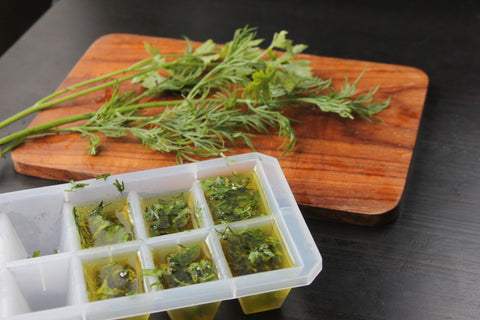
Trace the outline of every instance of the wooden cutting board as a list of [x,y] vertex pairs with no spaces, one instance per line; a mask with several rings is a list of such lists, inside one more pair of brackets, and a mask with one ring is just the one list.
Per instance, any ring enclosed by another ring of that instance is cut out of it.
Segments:
[[[294,152],[282,157],[278,148],[283,140],[269,136],[260,136],[253,140],[258,151],[278,158],[297,201],[306,215],[354,224],[377,225],[391,221],[395,216],[403,192],[416,139],[428,85],[428,77],[420,70],[410,67],[387,64],[308,55],[301,56],[311,61],[314,74],[323,78],[331,78],[338,88],[343,84],[346,76],[352,81],[367,67],[367,71],[357,87],[362,93],[381,84],[377,96],[381,102],[391,95],[391,106],[378,115],[384,122],[345,119],[333,114],[325,114],[312,107],[299,108],[294,116],[300,121],[294,125],[297,137],[297,145]],[[88,142],[77,134],[64,134],[30,139],[11,153],[15,170],[22,174],[63,181],[88,179],[106,173],[115,174],[161,167],[176,165],[175,156],[146,150],[140,143],[129,138],[115,140],[103,138],[101,150],[97,156],[90,156],[87,152]],[[163,54],[183,52],[186,43],[182,40],[126,34],[111,34],[102,37],[93,43],[59,87],[63,88],[83,80],[124,68],[148,56],[144,48],[144,41],[158,46]],[[111,88],[100,92],[71,101],[54,108],[40,112],[32,122],[31,126],[62,117],[95,110],[111,95]],[[248,148],[240,146],[234,153],[252,152]]]

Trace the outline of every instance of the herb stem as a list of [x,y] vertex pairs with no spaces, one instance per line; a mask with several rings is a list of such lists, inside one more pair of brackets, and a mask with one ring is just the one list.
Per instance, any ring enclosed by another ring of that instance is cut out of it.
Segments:
[[[165,55],[146,58],[124,69],[119,70],[75,84],[63,89],[57,91],[45,97],[38,101],[33,105],[0,122],[0,129],[5,127],[33,113],[47,109],[53,106],[82,96],[103,89],[110,87],[116,84],[130,80],[134,78],[148,73],[158,68],[158,70],[166,71],[165,68],[176,63],[175,61],[168,63],[164,63],[161,67],[154,64],[155,59],[166,58],[180,57],[184,54],[167,54]],[[128,73],[129,72],[135,72],[135,73],[100,84],[68,95],[58,99],[52,100],[57,97],[80,88],[123,74]],[[215,51],[198,54],[193,56],[199,56],[217,53]],[[189,62],[188,65],[194,65],[201,66],[205,64]],[[211,63],[208,65],[214,65],[217,63]]]
[[77,89],[91,84],[111,78],[116,76],[122,74],[132,71],[136,71],[136,70],[145,66],[152,63],[154,57],[150,57],[140,61],[124,69],[119,70],[103,75],[80,82],[63,89],[57,91],[53,93],[38,101],[37,104],[42,104],[54,98],[63,94]]
[[[145,70],[138,73],[129,75],[121,78],[112,80],[96,86],[80,91],[71,94],[67,96],[59,98],[55,100],[44,99],[40,100],[46,102],[37,103],[26,109],[1,122],[0,123],[0,129],[11,124],[30,114],[46,109],[58,104],[71,100],[90,93],[113,86],[114,85],[131,79],[140,74],[148,73],[151,70]],[[60,95],[62,93],[70,91],[72,87],[59,91],[59,94],[52,94],[53,97]]]

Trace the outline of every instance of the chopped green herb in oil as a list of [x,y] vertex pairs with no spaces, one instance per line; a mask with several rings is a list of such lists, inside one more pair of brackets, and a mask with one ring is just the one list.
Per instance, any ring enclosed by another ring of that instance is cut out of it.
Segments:
[[233,275],[237,276],[284,268],[286,259],[282,253],[280,241],[274,237],[268,235],[259,228],[253,229],[249,229],[245,231],[237,233],[233,231],[229,226],[222,232],[220,232],[222,244],[226,258]]
[[89,297],[91,301],[103,300],[123,296],[134,295],[140,292],[143,292],[143,287],[140,276],[135,268],[135,261],[130,258],[115,261],[101,262],[91,262],[85,266],[85,272]]
[[216,223],[228,223],[266,215],[266,213],[263,207],[260,195],[258,190],[253,183],[251,176],[239,175],[235,174],[231,176],[222,176],[206,179],[202,181],[202,185],[205,192],[207,201],[212,214]]
[[193,224],[191,214],[191,210],[187,201],[185,201],[184,193],[168,198],[160,198],[144,208],[144,216],[147,222],[150,236],[156,236],[174,233],[186,230],[193,229]]
[[213,262],[203,253],[199,244],[192,247],[186,247],[179,244],[179,251],[168,255],[163,263],[159,263],[160,267],[156,269],[143,269],[142,275],[158,277],[159,282],[154,284],[165,288],[171,288],[207,282],[217,279],[217,276]]
[[105,210],[105,208],[111,204],[105,204],[102,200],[98,205],[91,210],[87,209],[80,210],[74,206],[73,213],[75,222],[79,235],[81,247],[84,249],[102,245],[117,243],[133,240],[134,238],[134,234],[131,225],[128,220],[129,218],[129,210],[125,208],[119,209]]

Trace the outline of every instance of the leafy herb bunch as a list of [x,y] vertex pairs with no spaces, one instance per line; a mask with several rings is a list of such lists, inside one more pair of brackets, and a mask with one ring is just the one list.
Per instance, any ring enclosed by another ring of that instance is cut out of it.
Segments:
[[[287,108],[305,105],[314,105],[324,112],[333,112],[343,117],[352,118],[356,115],[368,119],[375,118],[375,114],[389,105],[389,100],[376,103],[374,97],[378,87],[366,93],[357,94],[356,86],[362,75],[351,85],[346,78],[344,86],[337,92],[330,81],[313,76],[308,60],[299,60],[296,56],[307,48],[304,44],[293,44],[285,30],[275,34],[269,46],[264,51],[259,47],[263,40],[256,38],[256,28],[245,27],[235,31],[232,41],[219,46],[209,39],[196,48],[188,38],[185,53],[176,55],[162,55],[159,49],[147,43],[145,48],[152,56],[124,69],[79,83],[45,97],[32,106],[0,123],[2,128],[30,114],[95,91],[113,87],[113,95],[97,111],[63,118],[22,130],[0,139],[1,156],[22,144],[27,137],[46,134],[66,132],[76,132],[89,139],[89,153],[95,155],[100,149],[100,134],[114,138],[133,136],[148,148],[158,151],[176,153],[178,163],[187,160],[194,161],[199,157],[219,156],[230,150],[228,144],[235,146],[240,141],[255,150],[251,137],[259,133],[265,134],[274,132],[285,141],[280,147],[286,153],[294,148],[296,141],[291,119],[285,116],[284,112]],[[120,92],[119,82],[132,81],[145,89],[137,92]],[[141,111],[145,109],[163,107],[160,113],[153,115],[147,115]],[[171,94],[179,99],[159,100],[154,98],[161,94]],[[80,120],[84,122],[79,125],[67,125]]]

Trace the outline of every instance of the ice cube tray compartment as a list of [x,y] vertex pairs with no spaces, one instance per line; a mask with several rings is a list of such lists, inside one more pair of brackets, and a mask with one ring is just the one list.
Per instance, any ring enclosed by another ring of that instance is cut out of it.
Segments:
[[[64,201],[63,190],[59,190],[57,185],[52,188],[49,187],[15,192],[8,194],[0,195],[0,216],[4,215],[4,219],[0,218],[0,228],[5,230],[1,230],[11,234],[16,234],[24,249],[28,256],[32,256],[35,251],[39,251],[41,255],[53,254],[59,248],[60,244],[61,217],[60,212]],[[2,248],[3,236],[0,242],[0,265],[2,260],[2,256],[9,247]],[[56,189],[56,192],[51,192]]]
[[[283,290],[288,294],[288,289],[309,284],[321,270],[322,259],[298,208],[277,160],[264,154],[252,153],[205,161],[167,168],[163,168],[83,181],[87,186],[73,191],[71,183],[10,193],[0,195],[0,306],[0,319],[112,319],[184,308]],[[155,287],[156,277],[146,276],[141,278],[142,293],[96,301],[89,297],[88,266],[97,261],[106,260],[111,261],[133,254],[138,260],[137,269],[151,269],[155,267],[155,255],[162,251],[172,250],[179,245],[188,246],[201,243],[212,259],[217,272],[217,279],[209,282],[166,289]],[[210,211],[201,182],[205,179],[253,171],[262,197],[268,211],[267,215],[225,224],[216,224]],[[282,250],[290,260],[290,265],[276,270],[237,276],[232,274],[226,258],[220,233],[228,227],[236,231],[259,228],[269,234],[274,233],[281,243]],[[134,235],[131,241],[103,245],[82,249],[76,225],[72,213],[74,207],[93,206],[101,201],[123,202],[128,206]],[[146,201],[185,192],[192,211],[193,228],[165,235],[150,236],[144,214]],[[123,182],[126,189],[120,192],[112,182]],[[40,250],[40,257],[28,258],[35,250]]]

